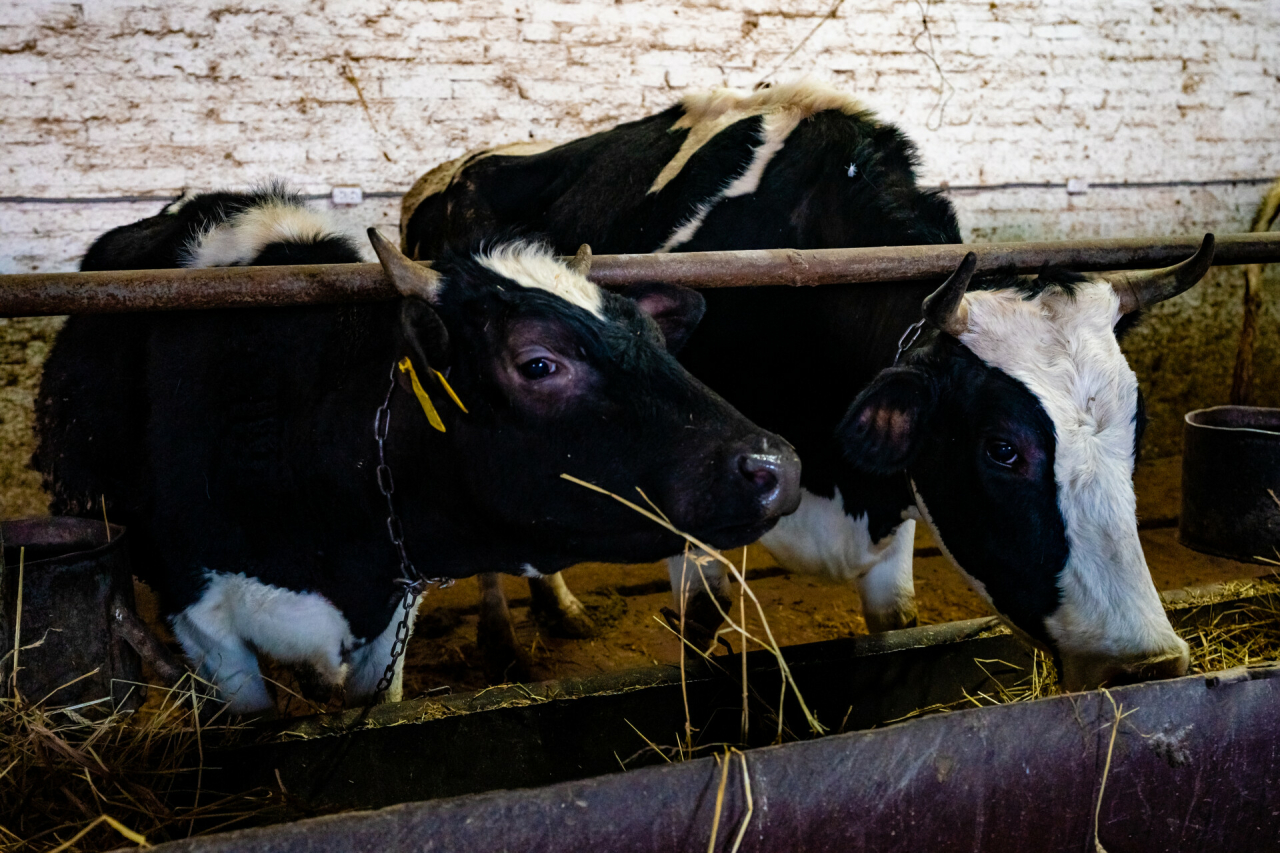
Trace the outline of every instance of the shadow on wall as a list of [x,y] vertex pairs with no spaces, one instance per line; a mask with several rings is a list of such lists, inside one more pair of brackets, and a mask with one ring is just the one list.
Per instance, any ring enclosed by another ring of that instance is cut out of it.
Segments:
[[[1227,403],[1242,317],[1243,266],[1213,269],[1199,285],[1176,299],[1155,306],[1125,341],[1124,349],[1139,379],[1145,396],[1149,422],[1142,453],[1149,458],[1171,457],[1182,452],[1182,417],[1188,410]],[[42,367],[64,318],[0,319],[0,517],[10,518],[47,513],[47,498],[40,489],[40,477],[27,466],[35,442],[32,433],[33,405]],[[1258,326],[1253,387],[1254,405],[1280,407],[1280,327],[1280,265],[1271,265],[1264,276],[1264,303]]]

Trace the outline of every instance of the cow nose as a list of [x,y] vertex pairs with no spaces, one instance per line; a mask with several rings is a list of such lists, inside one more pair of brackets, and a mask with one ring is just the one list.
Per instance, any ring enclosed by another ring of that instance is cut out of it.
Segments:
[[1167,657],[1144,661],[1116,668],[1108,679],[1104,681],[1105,686],[1119,686],[1160,679],[1180,677],[1187,674],[1189,662],[1185,655],[1171,655]]
[[779,441],[772,446],[744,453],[737,458],[738,470],[756,496],[763,511],[769,517],[789,514],[797,508],[800,500],[800,459],[792,447]]
[[1187,674],[1189,666],[1189,651],[1184,642],[1179,640],[1178,647],[1139,659],[1127,661],[1104,660],[1096,658],[1063,658],[1063,686],[1069,691],[1095,689],[1101,687],[1115,687],[1159,679],[1180,677]]

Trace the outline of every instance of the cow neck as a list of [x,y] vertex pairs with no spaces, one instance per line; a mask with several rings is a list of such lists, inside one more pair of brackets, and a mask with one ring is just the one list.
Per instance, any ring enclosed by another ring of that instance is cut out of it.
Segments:
[[[406,648],[411,624],[419,599],[429,585],[446,588],[455,583],[453,578],[425,578],[409,558],[403,539],[403,528],[394,504],[394,480],[385,456],[385,445],[389,432],[391,416],[391,399],[397,385],[397,373],[405,373],[409,375],[415,395],[433,427],[444,433],[445,428],[429,397],[419,380],[409,356],[391,365],[389,386],[383,402],[375,414],[374,433],[378,451],[378,464],[375,474],[379,490],[387,502],[387,532],[399,561],[400,577],[395,581],[403,587],[400,600],[401,616],[398,622],[388,664],[374,691],[374,696],[380,696],[388,690],[394,678],[396,667]],[[466,411],[459,399],[446,384],[449,394],[459,407]]]

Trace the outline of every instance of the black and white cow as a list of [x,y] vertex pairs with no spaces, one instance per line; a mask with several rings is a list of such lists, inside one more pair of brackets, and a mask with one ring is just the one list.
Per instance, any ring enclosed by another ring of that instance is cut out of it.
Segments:
[[[934,284],[910,283],[812,288],[736,288],[707,290],[707,316],[681,352],[681,362],[754,420],[787,437],[805,459],[802,506],[761,540],[784,566],[857,581],[868,624],[874,630],[905,626],[916,620],[911,566],[916,516],[926,519],[946,553],[1012,626],[1061,657],[1067,687],[1184,672],[1189,654],[1160,607],[1138,540],[1131,474],[1142,426],[1141,397],[1116,338],[1134,320],[1107,280],[1060,276],[986,279],[961,303],[970,320],[923,334],[894,368],[900,342]],[[747,93],[728,89],[692,94],[662,113],[556,147],[523,145],[477,152],[432,170],[404,197],[401,246],[413,257],[432,257],[452,241],[492,229],[523,227],[545,236],[561,252],[587,241],[599,253],[792,248],[802,249],[960,242],[954,212],[946,199],[917,187],[912,143],[846,95],[811,80]],[[718,624],[718,610],[698,598],[703,579],[672,560],[676,597]],[[723,576],[706,578],[717,597],[723,594]],[[1188,287],[1196,276],[1182,270],[1175,277]]]
[[[410,262],[371,228],[375,250],[403,299],[374,304],[72,317],[47,362],[38,402],[39,446],[34,461],[52,492],[54,512],[101,515],[103,494],[112,518],[129,525],[140,574],[155,586],[184,651],[241,713],[270,707],[255,654],[312,667],[325,683],[344,687],[349,701],[370,696],[389,661],[399,614],[401,568],[388,529],[401,524],[408,555],[426,577],[457,578],[494,570],[536,577],[582,560],[654,560],[679,548],[681,540],[616,502],[560,478],[564,472],[621,494],[640,488],[676,523],[723,545],[743,544],[756,538],[799,503],[799,462],[788,444],[753,425],[685,371],[664,349],[663,337],[687,334],[703,310],[695,292],[656,284],[625,297],[603,291],[536,244],[513,242],[440,258],[433,271]],[[202,195],[100,237],[86,256],[83,269],[358,261],[358,246],[295,197],[276,191]],[[393,484],[394,523],[379,483]],[[383,471],[374,415],[386,433]],[[389,695],[400,693],[398,672]]]

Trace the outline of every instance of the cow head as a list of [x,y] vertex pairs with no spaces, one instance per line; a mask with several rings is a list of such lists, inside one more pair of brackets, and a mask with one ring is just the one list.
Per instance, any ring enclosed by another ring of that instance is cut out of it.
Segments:
[[907,472],[921,514],[947,556],[1017,631],[1059,658],[1064,685],[1071,690],[1186,673],[1189,648],[1172,630],[1151,579],[1138,536],[1132,473],[1145,418],[1136,377],[1122,354],[1117,337],[1142,308],[1186,290],[1202,277],[1213,257],[1211,234],[1194,257],[1174,267],[1158,271],[1008,278],[965,292],[975,264],[971,253],[956,274],[924,302],[925,318],[932,327],[899,365],[884,371],[854,402],[840,428],[845,451],[855,466],[877,473]]
[[[435,397],[446,431],[419,430],[452,464],[466,502],[500,537],[504,531],[542,553],[541,571],[584,559],[624,561],[654,560],[680,550],[683,541],[632,510],[560,477],[569,474],[641,503],[650,500],[678,528],[720,548],[751,543],[799,504],[799,463],[795,452],[784,440],[755,426],[684,370],[670,353],[690,334],[705,308],[697,292],[675,286],[649,285],[626,297],[603,291],[585,278],[586,257],[566,266],[543,247],[521,242],[495,245],[474,255],[445,255],[429,269],[410,261],[372,228],[369,235],[388,275],[403,295],[400,349],[414,361],[420,380]],[[466,415],[450,402],[445,381],[467,408]]]

